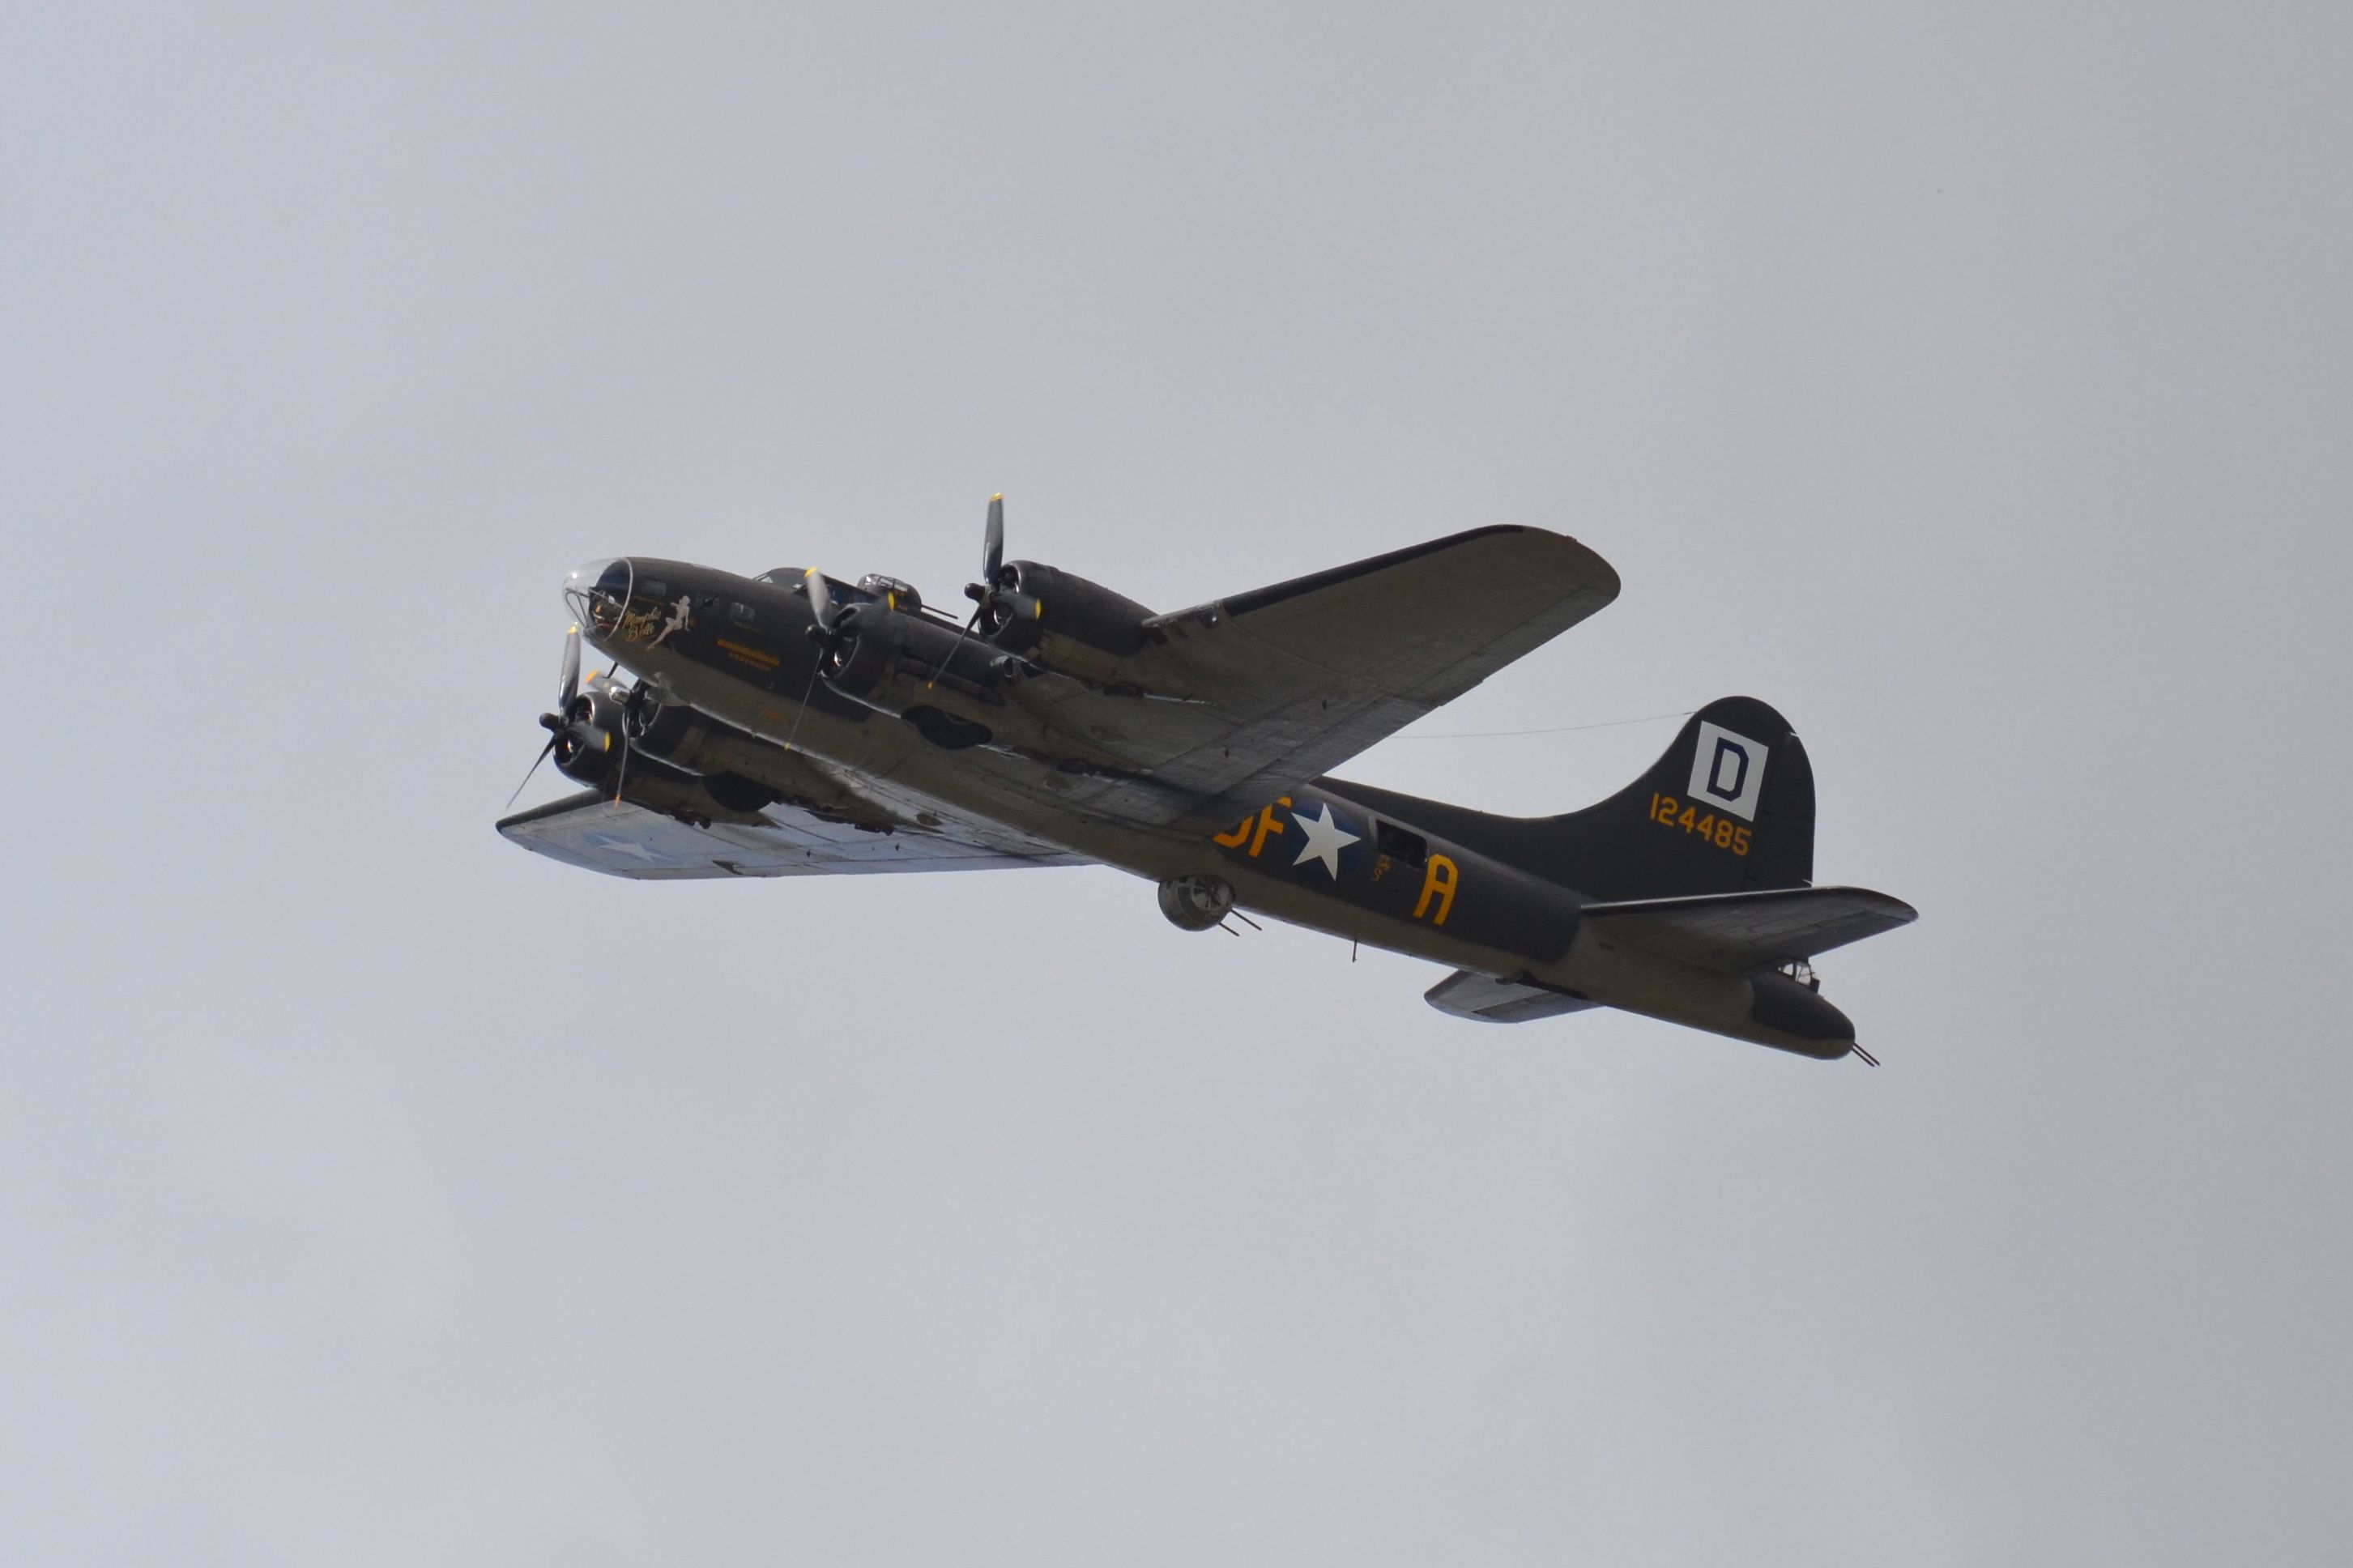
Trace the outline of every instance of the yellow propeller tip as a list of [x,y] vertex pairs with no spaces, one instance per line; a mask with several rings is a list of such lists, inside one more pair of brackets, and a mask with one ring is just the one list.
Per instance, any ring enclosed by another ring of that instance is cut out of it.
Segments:
[[991,496],[992,501],[1002,501],[1004,498],[1003,494],[1000,492]]

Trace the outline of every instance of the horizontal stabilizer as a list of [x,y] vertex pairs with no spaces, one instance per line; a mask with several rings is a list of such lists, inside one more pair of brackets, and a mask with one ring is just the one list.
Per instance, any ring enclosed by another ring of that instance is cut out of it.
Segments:
[[1584,906],[1582,918],[1599,922],[1609,934],[1683,961],[1715,969],[1744,973],[1776,967],[1908,924],[1917,918],[1913,907],[1887,895],[1858,888],[1821,886],[1598,903]]
[[1442,1012],[1485,1022],[1514,1023],[1554,1016],[1594,1007],[1599,1005],[1586,998],[1523,981],[1506,980],[1470,971],[1458,971],[1426,993],[1425,1000]]

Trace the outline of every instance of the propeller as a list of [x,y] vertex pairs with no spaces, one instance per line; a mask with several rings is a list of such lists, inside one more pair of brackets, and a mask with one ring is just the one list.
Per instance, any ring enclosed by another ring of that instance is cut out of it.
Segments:
[[807,633],[821,648],[816,672],[838,673],[844,661],[846,646],[853,640],[858,622],[859,605],[836,605],[826,576],[815,566],[804,573],[804,584],[815,623]]
[[967,584],[964,592],[977,606],[965,631],[980,628],[992,635],[1015,620],[1039,615],[1039,603],[1033,596],[1021,593],[1004,570],[1004,510],[1002,494],[991,498],[987,516],[982,581]]
[[989,609],[1002,564],[1004,546],[1003,496],[998,492],[989,502],[985,528],[982,581],[968,584],[964,592],[976,603],[972,616],[964,625],[947,659],[927,685],[927,689],[937,685],[940,674],[944,674]]
[[[974,613],[963,627],[948,659],[949,664],[976,629],[992,636],[1025,615],[1034,617],[1040,613],[1038,600],[1019,591],[1004,569],[1004,499],[1001,493],[990,498],[985,528],[982,580],[965,585],[965,594],[976,604]],[[930,685],[936,686],[940,674],[936,671]]]
[[818,568],[812,566],[804,572],[804,583],[816,623],[812,632],[813,641],[828,642],[839,634],[827,579]]
[[559,697],[556,712],[568,713],[579,689],[581,660],[581,637],[576,622],[568,629],[562,666]]
[[552,734],[549,742],[543,748],[515,790],[511,795],[506,806],[511,808],[536,771],[553,751],[556,742],[556,737]]
[[[538,722],[551,736],[507,803],[510,807],[547,757],[568,742],[575,750],[589,745],[600,732],[586,722],[593,715],[593,706],[583,702],[581,693],[581,635],[576,623],[567,632],[561,669],[558,702],[554,710],[540,715]],[[620,768],[626,770],[627,757],[625,734]],[[619,794],[617,773],[616,797]]]
[[827,579],[819,569],[812,566],[804,571],[803,584],[815,623],[806,630],[807,635],[819,647],[819,656],[812,667],[807,686],[784,745],[790,752],[818,676],[837,661],[847,623],[835,610]]
[[983,583],[994,584],[1002,565],[1004,546],[1004,518],[1003,497],[1001,493],[992,497],[987,511],[985,533]]
[[542,715],[538,722],[550,731],[550,737],[506,804],[511,806],[563,737],[565,728],[564,715],[567,715],[578,692],[581,659],[579,630],[576,622],[567,634],[561,668],[558,702],[554,710]]

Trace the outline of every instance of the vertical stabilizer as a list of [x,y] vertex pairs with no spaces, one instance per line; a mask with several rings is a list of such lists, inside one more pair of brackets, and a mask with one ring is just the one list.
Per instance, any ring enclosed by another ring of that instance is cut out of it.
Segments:
[[1778,711],[1754,698],[1718,699],[1694,713],[1651,768],[1628,788],[1588,808],[1530,824],[1531,868],[1604,900],[1647,899],[1809,886],[1812,879],[1815,795],[1810,762],[1802,743]]

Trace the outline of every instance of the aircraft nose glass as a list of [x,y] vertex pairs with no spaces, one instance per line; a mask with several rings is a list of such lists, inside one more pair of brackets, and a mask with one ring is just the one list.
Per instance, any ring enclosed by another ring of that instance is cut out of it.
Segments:
[[633,585],[633,566],[628,558],[610,558],[589,562],[568,574],[564,585],[565,600],[583,631],[602,638],[615,633],[627,612]]

